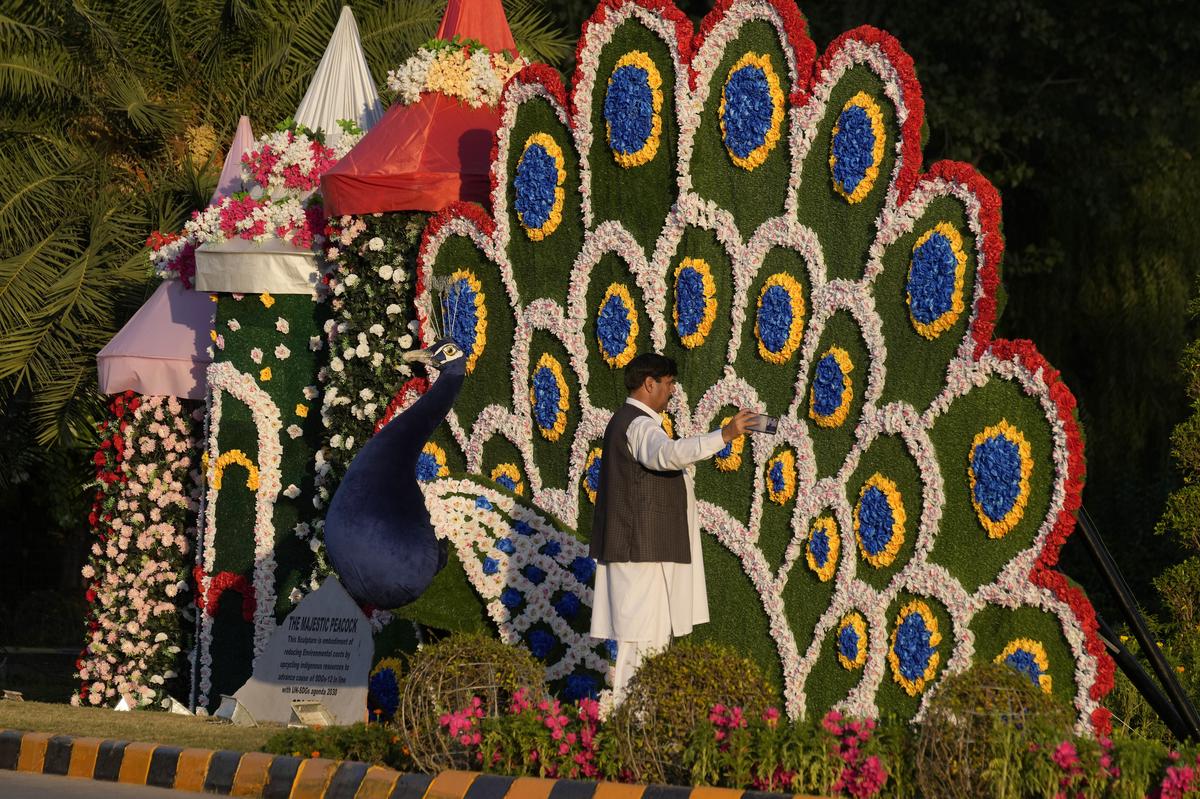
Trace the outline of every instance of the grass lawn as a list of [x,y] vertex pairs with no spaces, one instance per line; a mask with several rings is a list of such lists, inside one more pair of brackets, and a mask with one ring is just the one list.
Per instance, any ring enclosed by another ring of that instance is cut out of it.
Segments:
[[246,751],[258,751],[272,735],[285,727],[275,725],[254,727],[243,727],[207,719],[149,711],[118,712],[106,709],[73,707],[69,705],[37,702],[0,701],[0,728],[96,737],[119,740],[153,742],[177,746]]

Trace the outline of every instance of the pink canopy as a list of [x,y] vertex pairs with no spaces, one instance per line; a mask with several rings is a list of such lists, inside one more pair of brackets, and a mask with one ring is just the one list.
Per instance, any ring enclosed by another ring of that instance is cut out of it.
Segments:
[[254,143],[254,137],[248,117],[243,115],[240,118],[215,189],[210,200],[210,205],[218,202],[221,198],[244,190],[241,174],[241,161],[243,153],[251,150]]
[[119,332],[97,355],[100,388],[103,393],[113,394],[128,390],[147,395],[160,395],[203,400],[206,386],[205,371],[210,359],[207,353],[215,305],[206,294],[186,289],[178,279],[163,282]]
[[[437,211],[456,200],[488,201],[490,154],[499,120],[498,110],[485,107],[474,109],[442,94],[426,93],[413,105],[394,104],[375,127],[320,180],[324,206],[330,216],[404,210]],[[479,40],[492,51],[515,50],[515,43],[499,0],[449,0],[437,37],[447,39],[457,36]]]

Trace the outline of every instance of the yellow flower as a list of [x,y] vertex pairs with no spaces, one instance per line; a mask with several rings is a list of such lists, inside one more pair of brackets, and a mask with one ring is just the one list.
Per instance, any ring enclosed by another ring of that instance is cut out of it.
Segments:
[[[606,121],[606,138],[616,163],[625,169],[649,163],[655,158],[660,141],[662,130],[662,107],[663,103],[662,78],[653,61],[645,51],[635,50],[622,55],[613,66],[613,74],[623,67],[631,66],[645,71],[651,95],[652,116],[651,121],[651,129],[640,149],[626,153],[620,152],[612,146],[612,137],[611,124]],[[611,90],[612,78],[610,74],[607,85]]]
[[[886,567],[893,562],[904,542],[905,534],[906,515],[901,496],[894,482],[877,472],[869,478],[860,491],[859,498],[854,509],[854,529],[860,552],[864,559],[871,565],[877,568]],[[887,543],[880,551],[873,553],[868,551],[861,532],[861,508],[863,499],[872,488],[881,492],[885,497],[892,515],[892,531]]]
[[[814,522],[809,533],[806,560],[809,567],[818,577],[823,582],[827,582],[835,576],[840,550],[840,537],[835,519],[829,516],[820,516]],[[812,542],[817,531],[823,532],[828,546],[828,550],[823,564],[818,564],[812,549]]]
[[519,171],[530,147],[535,145],[539,146],[554,160],[557,172],[553,204],[546,220],[539,227],[531,227],[525,221],[522,213],[517,210],[517,217],[528,238],[539,242],[554,232],[562,221],[562,212],[565,195],[564,184],[566,179],[565,160],[561,148],[549,134],[539,132],[530,135],[525,142],[522,154],[516,167]]
[[[676,298],[673,310],[673,320],[682,345],[690,349],[702,345],[710,332],[717,315],[717,303],[715,282],[713,278],[710,265],[703,259],[685,256],[679,263],[674,273]],[[681,334],[679,326],[679,290],[681,274],[690,269],[700,275],[705,306],[702,318],[694,330],[686,334]]]
[[1052,679],[1048,672],[1050,667],[1048,657],[1044,647],[1040,642],[1027,638],[1019,638],[1010,642],[993,661],[998,664],[1004,664],[1008,657],[1020,651],[1028,653],[1032,658],[1038,670],[1037,683],[1043,692],[1050,693],[1052,689]]
[[[991,539],[1000,539],[1014,528],[1022,518],[1030,496],[1030,479],[1034,464],[1030,445],[1022,433],[1003,418],[998,424],[987,427],[974,438],[968,463],[968,471],[971,500],[980,521]],[[974,460],[976,449],[987,440],[996,436],[1000,436],[1017,445],[1021,466],[1021,475],[1017,496],[1012,507],[1000,520],[991,519],[976,497],[976,485],[977,481],[974,465]]]
[[274,298],[269,294],[271,293],[265,291],[259,295],[260,302],[262,303],[265,308],[270,308],[275,302]]
[[514,463],[502,463],[493,468],[490,475],[492,481],[504,486],[500,481],[501,478],[507,478],[511,483],[513,487],[511,490],[518,495],[522,495],[524,490],[524,486],[519,469]]
[[[794,452],[790,449],[784,449],[768,461],[766,465],[766,482],[769,501],[779,505],[783,505],[790,501],[795,494],[796,486],[796,461]],[[777,489],[774,482],[772,475],[778,465],[783,486]]]
[[[833,188],[849,203],[854,204],[864,199],[873,187],[878,177],[885,150],[885,132],[882,111],[867,92],[860,91],[846,102],[842,109],[842,113],[855,106],[862,108],[870,121],[873,137],[872,162],[852,192],[847,192],[843,184],[833,177]],[[834,151],[834,143],[841,128],[836,123],[831,131],[829,165],[832,174],[838,161]]]
[[532,372],[535,376],[542,368],[549,369],[555,380],[559,393],[557,411],[554,424],[549,427],[544,427],[536,420],[537,398],[532,378],[530,382],[529,399],[531,407],[535,411],[534,423],[543,437],[552,442],[557,441],[566,430],[567,418],[567,412],[570,406],[569,401],[569,387],[566,381],[561,365],[558,360],[548,353],[543,353]]
[[[447,300],[468,288],[474,294],[475,336],[473,344],[466,357],[465,372],[470,375],[474,370],[478,359],[484,351],[486,343],[487,311],[481,282],[469,269],[456,269],[447,279]],[[451,317],[455,315],[455,309],[443,307],[443,314]],[[457,287],[460,282],[464,283],[466,287]]]
[[302,403],[298,403],[295,408],[295,412],[297,416],[303,418],[307,417],[309,410],[308,406]]
[[783,288],[788,295],[791,307],[791,318],[788,331],[788,337],[777,352],[769,349],[763,339],[759,320],[756,315],[754,331],[758,346],[758,352],[763,359],[774,364],[784,364],[799,348],[803,333],[806,308],[801,285],[789,274],[782,272],[771,275],[763,284],[757,302],[757,310],[761,312],[764,299],[770,290],[775,287]]
[[[834,640],[839,663],[844,668],[852,671],[862,667],[866,663],[868,639],[865,620],[860,613],[852,611],[844,616],[839,626],[837,635]],[[853,659],[849,658],[842,652],[839,644],[842,632],[847,628],[853,629],[857,638],[857,644]]]
[[260,372],[260,381],[266,382],[272,380],[272,372],[270,367],[264,367]]
[[[718,454],[714,459],[716,467],[720,472],[733,472],[739,470],[741,463],[741,458],[745,442],[745,435],[741,435],[728,444],[729,454],[722,456]],[[733,417],[725,416],[719,427],[724,427]]]
[[818,361],[818,366],[825,358],[832,357],[837,364],[842,376],[843,388],[838,407],[826,415],[820,414],[817,409],[815,369],[810,393],[809,416],[822,428],[833,428],[841,426],[847,418],[853,396],[853,382],[849,374],[854,368],[848,352],[841,348],[835,346],[828,349]]
[[905,605],[897,615],[887,657],[894,679],[905,691],[910,696],[915,696],[923,691],[927,683],[934,678],[940,659],[940,653],[932,651],[923,673],[910,680],[903,675],[900,662],[896,650],[896,642],[897,634],[903,621],[911,614],[920,615],[929,634],[928,645],[935,649],[942,642],[936,618],[927,604],[919,600],[913,600]]
[[210,331],[210,339],[214,342],[216,342],[217,338],[217,334],[215,329],[211,330]]
[[[597,341],[602,357],[609,366],[615,369],[622,368],[628,364],[636,354],[637,345],[636,341],[639,331],[638,315],[631,294],[625,285],[615,282],[610,284],[599,304],[597,315]],[[599,321],[604,310],[612,298],[617,298],[626,310],[629,323],[629,328],[624,344],[624,349],[616,353],[609,353],[600,337]]]
[[240,465],[247,470],[247,476],[246,487],[255,492],[259,487],[259,471],[242,450],[234,449],[223,453],[217,458],[212,480],[212,487],[217,490],[221,490],[223,473],[227,465],[234,464]]
[[784,117],[785,100],[779,79],[773,69],[769,55],[751,52],[747,52],[730,68],[722,92],[718,113],[723,142],[727,140],[725,113],[729,82],[738,71],[747,67],[760,69],[767,82],[772,105],[771,119],[762,144],[756,147],[743,157],[737,155],[726,144],[726,149],[735,165],[750,172],[761,165],[780,140],[780,133]]
[[[964,296],[965,269],[967,257],[963,247],[962,235],[953,226],[946,222],[940,222],[919,237],[913,247],[913,256],[935,235],[940,235],[948,241],[956,261],[954,283],[951,300],[951,307],[938,317],[927,323],[918,322],[912,314],[912,294],[906,290],[906,304],[909,309],[910,320],[917,332],[925,338],[933,340],[954,325],[965,309]],[[913,265],[910,258],[909,281],[911,279]]]

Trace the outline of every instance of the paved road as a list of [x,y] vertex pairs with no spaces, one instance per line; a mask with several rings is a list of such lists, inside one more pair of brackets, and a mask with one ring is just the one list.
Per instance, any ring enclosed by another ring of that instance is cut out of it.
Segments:
[[187,797],[204,797],[209,795],[198,793],[173,791],[160,788],[128,785],[92,780],[16,772],[0,769],[0,797],[7,799],[123,799],[183,799]]

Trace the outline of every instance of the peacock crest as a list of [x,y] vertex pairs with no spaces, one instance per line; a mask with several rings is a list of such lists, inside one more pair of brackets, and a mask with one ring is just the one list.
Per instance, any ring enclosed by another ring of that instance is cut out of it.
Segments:
[[[740,406],[781,417],[778,432],[736,441],[694,468],[712,621],[694,634],[726,642],[770,665],[792,717],[833,707],[862,715],[893,711],[917,718],[940,680],[976,661],[1003,661],[1076,706],[1081,726],[1106,727],[1101,700],[1112,680],[1089,601],[1053,568],[1078,508],[1085,467],[1073,396],[1031,344],[992,338],[1000,306],[1001,206],[993,186],[968,165],[941,161],[922,171],[923,102],[911,59],[890,35],[866,26],[842,34],[818,57],[799,11],[783,0],[722,0],[695,31],[682,13],[663,0],[605,0],[583,28],[569,94],[554,71],[536,64],[522,70],[503,91],[492,168],[491,214],[461,203],[430,220],[419,255],[417,312],[428,345],[438,297],[456,297],[453,337],[468,355],[468,384],[419,464],[434,525],[458,556],[430,591],[460,597],[467,582],[506,641],[523,644],[548,664],[548,678],[570,696],[603,688],[613,647],[587,637],[593,568],[586,549],[605,424],[625,397],[621,369],[636,352],[654,350],[676,358],[682,374],[663,424],[678,437],[711,430]],[[453,287],[440,295],[427,289],[436,278]]]

